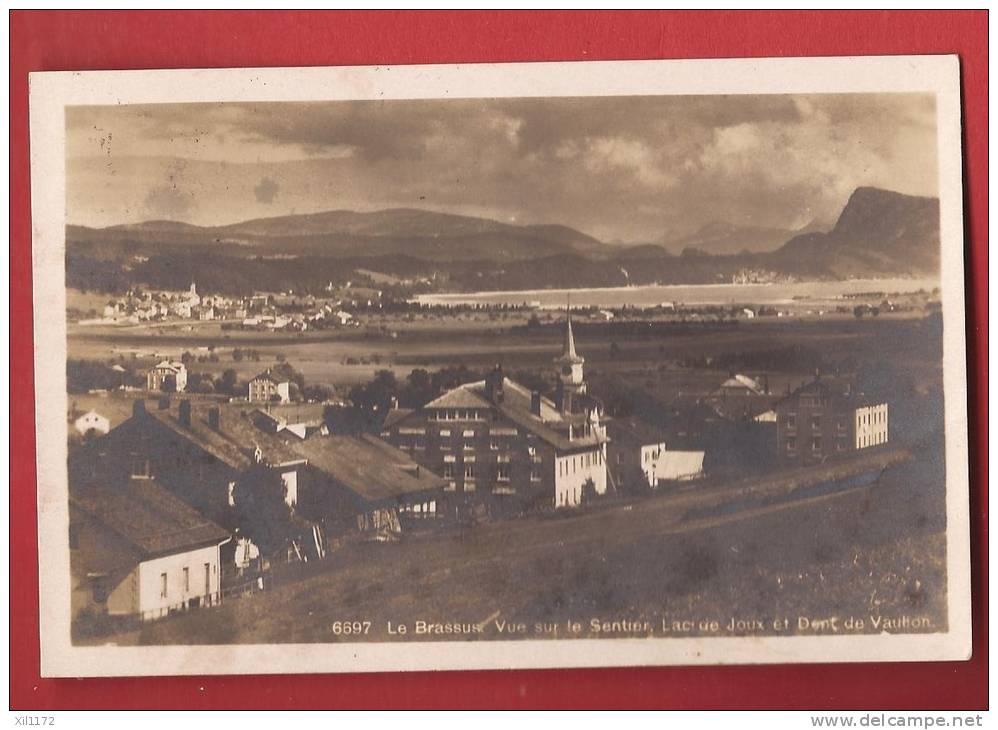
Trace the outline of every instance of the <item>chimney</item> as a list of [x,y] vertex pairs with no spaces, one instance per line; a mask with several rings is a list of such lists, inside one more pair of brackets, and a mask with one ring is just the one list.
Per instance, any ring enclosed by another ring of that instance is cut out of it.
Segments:
[[493,371],[487,375],[485,384],[486,396],[489,400],[495,403],[501,403],[503,399],[503,385],[504,377],[501,364],[497,363]]
[[142,399],[138,399],[133,402],[133,417],[137,417],[145,415],[146,411],[145,405],[145,401]]
[[531,403],[530,410],[531,414],[539,418],[541,414],[541,396],[540,392],[535,390],[531,394]]
[[191,402],[185,399],[180,401],[178,414],[178,418],[181,425],[188,428],[191,428]]
[[161,396],[158,401],[158,410],[168,410],[170,406],[170,400],[169,396]]
[[216,431],[220,431],[220,410],[218,406],[214,406],[208,409],[208,421],[209,427]]

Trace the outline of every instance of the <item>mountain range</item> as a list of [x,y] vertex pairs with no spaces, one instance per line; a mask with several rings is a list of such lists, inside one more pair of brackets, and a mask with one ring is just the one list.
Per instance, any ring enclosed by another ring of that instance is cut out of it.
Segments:
[[916,197],[870,187],[856,188],[829,231],[818,221],[796,231],[775,228],[741,227],[720,221],[685,236],[648,244],[625,246],[608,244],[565,225],[515,225],[494,220],[413,209],[391,209],[373,212],[335,211],[257,219],[213,228],[159,220],[98,229],[69,225],[66,230],[68,255],[105,262],[121,261],[126,257],[197,256],[207,254],[256,259],[363,260],[368,268],[405,273],[442,273],[457,288],[523,288],[578,285],[599,286],[645,283],[705,283],[730,280],[739,270],[762,270],[780,276],[831,278],[937,274],[939,263],[939,204],[936,198]]

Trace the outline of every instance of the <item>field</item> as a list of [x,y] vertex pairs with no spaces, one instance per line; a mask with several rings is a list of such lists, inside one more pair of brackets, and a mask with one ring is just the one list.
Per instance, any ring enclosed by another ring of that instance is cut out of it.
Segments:
[[[179,327],[147,326],[113,328],[77,327],[69,330],[69,357],[119,362],[139,370],[164,357],[178,358],[185,350],[204,357],[212,347],[219,361],[194,364],[190,369],[216,374],[233,367],[243,380],[284,358],[305,375],[307,381],[340,387],[366,381],[379,369],[390,369],[402,377],[415,367],[432,369],[461,364],[481,369],[502,361],[507,370],[547,369],[560,350],[563,324],[553,317],[532,330],[525,327],[525,316],[494,320],[458,317],[439,320],[372,322],[359,330],[314,332],[301,335],[224,331],[216,324],[196,326],[191,332]],[[654,379],[669,379],[678,369],[662,367],[693,358],[713,358],[726,353],[743,353],[795,347],[816,349],[833,361],[852,356],[856,361],[885,360],[905,365],[921,383],[941,382],[941,358],[925,351],[938,343],[926,342],[924,334],[934,337],[925,318],[889,317],[858,319],[851,318],[834,321],[758,321],[696,324],[658,323],[644,332],[628,323],[577,322],[576,337],[590,379],[606,372],[638,372],[642,384],[652,370]],[[251,348],[260,352],[261,361],[233,361],[233,348]],[[709,373],[712,381],[719,377],[716,372]]]
[[[583,624],[582,637],[791,634],[861,632],[890,631],[936,631],[945,629],[945,546],[941,472],[932,461],[893,466],[871,485],[828,494],[795,493],[793,500],[731,502],[730,493],[717,499],[695,492],[662,495],[637,504],[622,504],[580,515],[537,517],[442,534],[409,535],[402,544],[363,543],[347,546],[322,563],[298,567],[298,574],[264,592],[230,600],[221,607],[157,622],[113,638],[117,643],[318,642],[350,640],[414,640],[466,638],[549,638],[563,636],[568,620]],[[417,623],[483,628],[458,638],[449,633],[413,633]],[[362,636],[344,636],[342,622],[371,622]],[[618,630],[593,631],[592,620],[618,623]],[[504,634],[499,626],[524,623],[526,633]],[[389,634],[389,624],[408,626],[408,635]],[[556,627],[555,632],[534,633],[537,624]],[[771,479],[747,489],[770,488],[779,481]],[[787,618],[787,628],[773,631],[773,623]]]

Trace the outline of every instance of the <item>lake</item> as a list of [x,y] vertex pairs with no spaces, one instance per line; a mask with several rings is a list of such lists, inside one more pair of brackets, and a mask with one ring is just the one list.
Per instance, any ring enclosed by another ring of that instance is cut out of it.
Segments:
[[570,295],[573,307],[594,307],[616,308],[624,306],[652,307],[664,304],[701,305],[787,305],[806,297],[812,301],[832,301],[846,296],[874,292],[901,294],[922,291],[929,292],[940,286],[935,278],[895,278],[891,279],[860,279],[832,281],[761,284],[672,285],[654,285],[629,287],[504,291],[418,295],[414,300],[422,304],[451,306],[470,305],[532,305],[544,309],[564,308]]

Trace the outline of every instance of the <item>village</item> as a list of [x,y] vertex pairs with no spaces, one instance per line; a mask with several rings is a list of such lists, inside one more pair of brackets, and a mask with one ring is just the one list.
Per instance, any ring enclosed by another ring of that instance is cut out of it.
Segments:
[[716,507],[722,489],[751,475],[773,475],[809,487],[829,480],[828,465],[838,465],[835,479],[894,461],[890,404],[882,393],[863,391],[852,377],[818,372],[776,385],[768,376],[733,371],[702,392],[678,395],[658,420],[620,414],[587,379],[585,341],[577,341],[571,309],[557,323],[560,353],[538,378],[518,383],[500,361],[478,373],[459,369],[421,384],[422,397],[408,396],[404,405],[382,376],[344,397],[310,386],[289,362],[274,363],[243,383],[234,379],[210,394],[193,386],[188,360],[164,359],[148,368],[143,382],[108,387],[126,393],[131,412],[111,420],[97,408],[70,414],[70,542],[75,625],[82,635],[106,635],[136,623],[215,606],[263,590],[288,566],[322,564],[344,547],[366,543],[398,543],[411,538],[546,515],[559,519],[668,495],[685,495]]
[[[97,316],[81,316],[78,321],[83,326],[106,325],[135,325],[144,323],[225,322],[227,328],[303,332],[310,328],[357,326],[354,316],[344,307],[369,306],[382,295],[379,290],[352,292],[359,295],[348,299],[332,296],[335,290],[331,282],[322,296],[306,295],[298,296],[293,292],[254,293],[244,297],[231,297],[218,294],[203,295],[198,293],[196,282],[192,282],[188,290],[178,291],[135,288],[122,295],[109,299]],[[349,292],[352,283],[348,281],[343,291]]]

